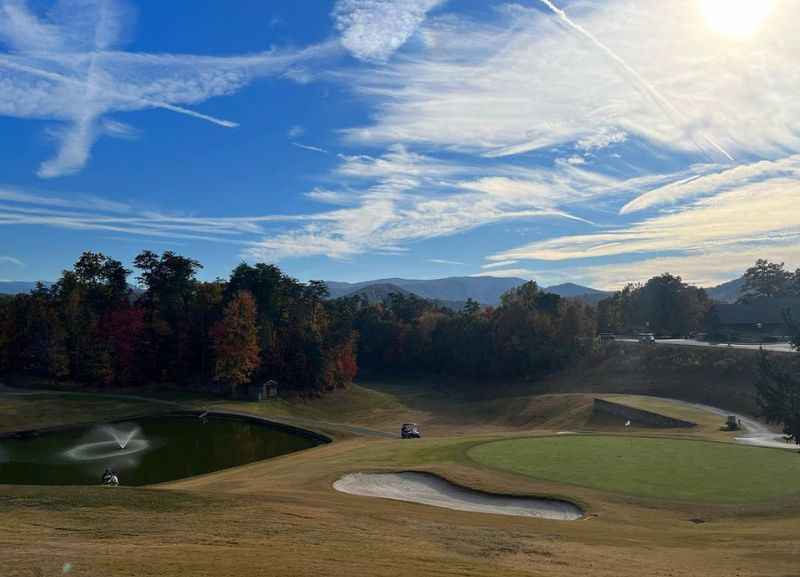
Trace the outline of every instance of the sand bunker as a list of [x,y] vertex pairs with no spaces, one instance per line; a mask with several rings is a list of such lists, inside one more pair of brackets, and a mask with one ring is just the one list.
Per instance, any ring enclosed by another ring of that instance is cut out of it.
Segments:
[[451,483],[435,475],[415,472],[402,472],[398,473],[359,473],[349,474],[336,481],[332,487],[338,491],[354,495],[376,497],[417,503],[463,511],[533,517],[560,520],[575,520],[583,517],[582,509],[573,504],[565,501],[528,497],[516,497],[490,494],[465,488]]

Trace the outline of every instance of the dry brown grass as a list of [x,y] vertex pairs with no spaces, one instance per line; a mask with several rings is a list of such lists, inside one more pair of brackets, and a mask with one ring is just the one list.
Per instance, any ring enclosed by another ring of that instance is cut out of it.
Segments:
[[[511,398],[465,406],[459,421],[458,411],[441,409],[437,398],[413,399],[397,397],[370,410],[368,401],[351,414],[343,410],[346,398],[330,400],[330,411],[319,407],[279,408],[285,416],[308,419],[312,410],[321,419],[394,430],[398,419],[417,420],[437,434],[419,441],[368,439],[345,434],[333,444],[247,466],[151,488],[120,488],[0,487],[0,576],[14,577],[60,576],[64,563],[71,563],[74,576],[190,576],[239,577],[276,575],[363,576],[497,575],[638,577],[643,576],[798,576],[797,560],[800,548],[800,502],[789,501],[732,507],[639,500],[576,487],[566,487],[483,468],[465,458],[467,448],[484,440],[586,425],[592,417],[587,411],[590,396]],[[425,469],[477,488],[517,494],[565,495],[587,507],[587,520],[563,522],[460,512],[408,503],[340,494],[330,484],[346,471]]]

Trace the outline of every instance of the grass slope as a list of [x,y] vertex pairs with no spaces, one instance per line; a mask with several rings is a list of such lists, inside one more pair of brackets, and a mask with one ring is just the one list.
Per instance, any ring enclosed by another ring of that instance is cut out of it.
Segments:
[[0,433],[39,428],[113,420],[129,416],[137,416],[157,411],[164,410],[164,405],[153,403],[145,400],[123,399],[99,395],[77,394],[62,394],[0,395]]
[[644,498],[715,503],[750,503],[800,495],[796,480],[800,475],[800,456],[790,452],[703,441],[625,436],[596,436],[592,435],[507,440],[479,445],[469,450],[468,455],[483,465],[545,480],[571,484]]

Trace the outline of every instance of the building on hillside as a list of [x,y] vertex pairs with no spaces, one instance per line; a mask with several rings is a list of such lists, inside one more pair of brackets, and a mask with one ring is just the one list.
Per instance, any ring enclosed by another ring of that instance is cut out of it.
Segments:
[[800,321],[800,298],[761,298],[746,303],[726,304],[715,304],[712,308],[709,318],[709,336],[715,339],[723,341],[748,341],[759,342],[763,340],[782,340],[789,332],[785,317],[786,313],[793,319]]
[[253,383],[246,385],[243,392],[246,399],[252,401],[262,401],[277,397],[278,393],[278,384],[275,380],[270,380],[263,383]]

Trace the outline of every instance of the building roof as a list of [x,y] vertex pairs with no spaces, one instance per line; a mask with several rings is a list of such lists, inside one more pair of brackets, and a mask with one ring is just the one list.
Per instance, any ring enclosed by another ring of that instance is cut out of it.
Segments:
[[784,314],[787,310],[793,319],[800,321],[800,299],[794,298],[787,298],[773,299],[763,298],[746,303],[726,304],[716,304],[713,308],[713,312],[717,321],[722,325],[767,324],[784,324]]

